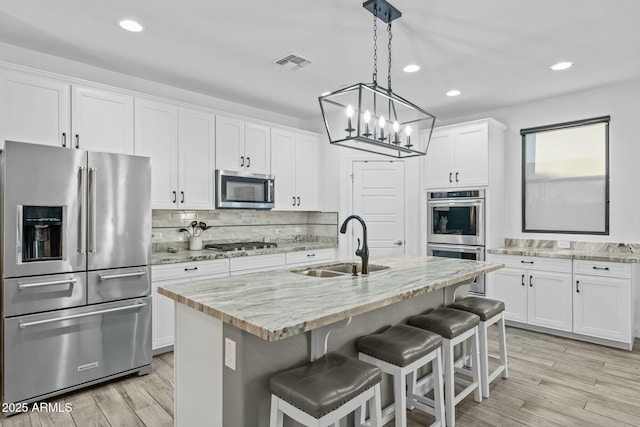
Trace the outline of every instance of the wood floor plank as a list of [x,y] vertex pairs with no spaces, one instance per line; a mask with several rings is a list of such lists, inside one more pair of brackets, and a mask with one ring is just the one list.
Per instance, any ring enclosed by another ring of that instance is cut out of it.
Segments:
[[56,398],[47,401],[30,404],[30,409],[29,416],[32,426],[38,426],[47,427],[51,426],[70,427],[75,427],[76,425],[72,417],[70,412],[66,410],[64,398]]
[[109,427],[110,425],[108,421],[91,395],[92,394],[80,392],[69,396],[65,400],[72,405],[72,410],[71,415],[74,421],[77,426],[105,427]]
[[113,384],[108,384],[92,391],[92,396],[102,412],[112,426],[144,426],[143,422],[127,404],[125,400],[120,394]]
[[152,373],[143,379],[142,386],[154,399],[163,409],[173,417],[174,415],[174,403],[173,386],[165,381],[165,380],[158,375]]
[[159,404],[156,404],[139,409],[135,412],[140,418],[146,426],[168,427],[173,426],[173,417],[166,412]]
[[132,410],[136,411],[143,408],[156,404],[156,402],[146,390],[142,387],[140,387],[140,383],[137,377],[130,377],[114,383],[114,385],[122,397]]

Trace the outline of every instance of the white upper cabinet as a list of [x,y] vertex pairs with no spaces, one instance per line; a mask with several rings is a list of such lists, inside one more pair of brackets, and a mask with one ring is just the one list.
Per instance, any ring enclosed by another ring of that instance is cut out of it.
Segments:
[[[425,185],[426,189],[469,188],[475,188],[488,186],[490,181],[502,178],[504,133],[506,126],[492,119],[484,119],[477,121],[441,127],[434,129],[426,156],[425,165]],[[421,138],[426,138],[428,134],[422,134]]]
[[275,210],[318,210],[317,169],[317,137],[308,134],[298,133],[282,129],[272,128],[271,133],[271,172],[275,177]]
[[136,154],[151,157],[152,171],[152,207],[159,209],[214,209],[215,117],[212,113],[179,107],[170,104],[142,98],[136,98]]
[[3,90],[2,95],[0,125],[3,130],[2,144],[7,140],[58,146],[70,146],[70,84],[62,81],[29,75],[15,72],[6,71],[1,74]]
[[229,117],[216,116],[216,169],[265,174],[270,174],[270,164],[271,136],[269,127]]
[[214,198],[215,146],[215,116],[211,113],[192,109],[180,108],[178,125],[179,133],[178,145],[179,149],[179,184],[180,208],[195,209],[213,209],[215,202]]
[[134,154],[134,133],[133,96],[121,93],[86,87],[72,86],[72,121],[73,147],[90,150],[127,154]]

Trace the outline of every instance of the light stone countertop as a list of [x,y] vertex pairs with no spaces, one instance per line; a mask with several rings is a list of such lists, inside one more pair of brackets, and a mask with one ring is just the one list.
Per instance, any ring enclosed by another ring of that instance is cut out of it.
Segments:
[[329,248],[336,248],[336,244],[317,242],[294,242],[292,243],[278,243],[277,247],[273,248],[250,250],[225,252],[214,250],[208,250],[192,251],[182,249],[175,253],[165,252],[156,252],[151,255],[151,265],[157,265],[212,260],[237,257],[251,256],[278,253]]
[[159,293],[201,312],[223,321],[268,341],[275,341],[302,333],[429,292],[470,280],[476,276],[500,269],[505,265],[484,262],[434,257],[402,256],[372,257],[369,264],[378,264],[391,267],[390,269],[373,272],[366,276],[353,277],[349,275],[329,278],[318,278],[302,275],[286,269],[164,286],[159,288]]
[[557,258],[583,260],[606,262],[633,263],[640,263],[640,253],[626,252],[618,252],[602,250],[583,250],[569,249],[547,248],[523,247],[510,246],[498,248],[488,249],[488,253],[495,254]]

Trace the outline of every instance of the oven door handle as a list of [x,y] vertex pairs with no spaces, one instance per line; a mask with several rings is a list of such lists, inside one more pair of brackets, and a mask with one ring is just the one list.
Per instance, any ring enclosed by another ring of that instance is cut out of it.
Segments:
[[471,207],[475,206],[477,207],[481,206],[485,199],[463,199],[465,200],[449,201],[429,201],[428,204],[429,206],[438,207],[452,207],[450,206],[459,207]]
[[135,309],[143,307],[147,305],[146,303],[139,303],[134,305],[123,307],[108,309],[85,313],[44,320],[22,323],[19,324],[21,329],[29,327],[34,326],[52,323],[62,321],[75,319],[104,314],[128,310]]
[[427,248],[430,250],[440,250],[452,252],[473,253],[481,253],[484,248],[482,245],[477,247],[460,245],[440,244],[428,244]]

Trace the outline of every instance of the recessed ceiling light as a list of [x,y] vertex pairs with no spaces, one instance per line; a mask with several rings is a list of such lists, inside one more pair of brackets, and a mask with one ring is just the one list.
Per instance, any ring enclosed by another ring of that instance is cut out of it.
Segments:
[[327,91],[322,93],[321,92],[321,96],[325,96],[330,94],[332,92]]
[[571,62],[560,62],[551,66],[550,69],[554,71],[558,71],[565,70],[571,67],[574,64]]
[[461,91],[455,89],[447,92],[446,95],[450,97],[454,97],[460,95],[461,93]]
[[403,71],[409,73],[418,72],[416,71],[420,70],[420,66],[415,64],[409,64],[403,68]]
[[133,32],[141,32],[143,29],[142,25],[135,21],[131,20],[120,20],[119,23],[120,27],[128,31]]

